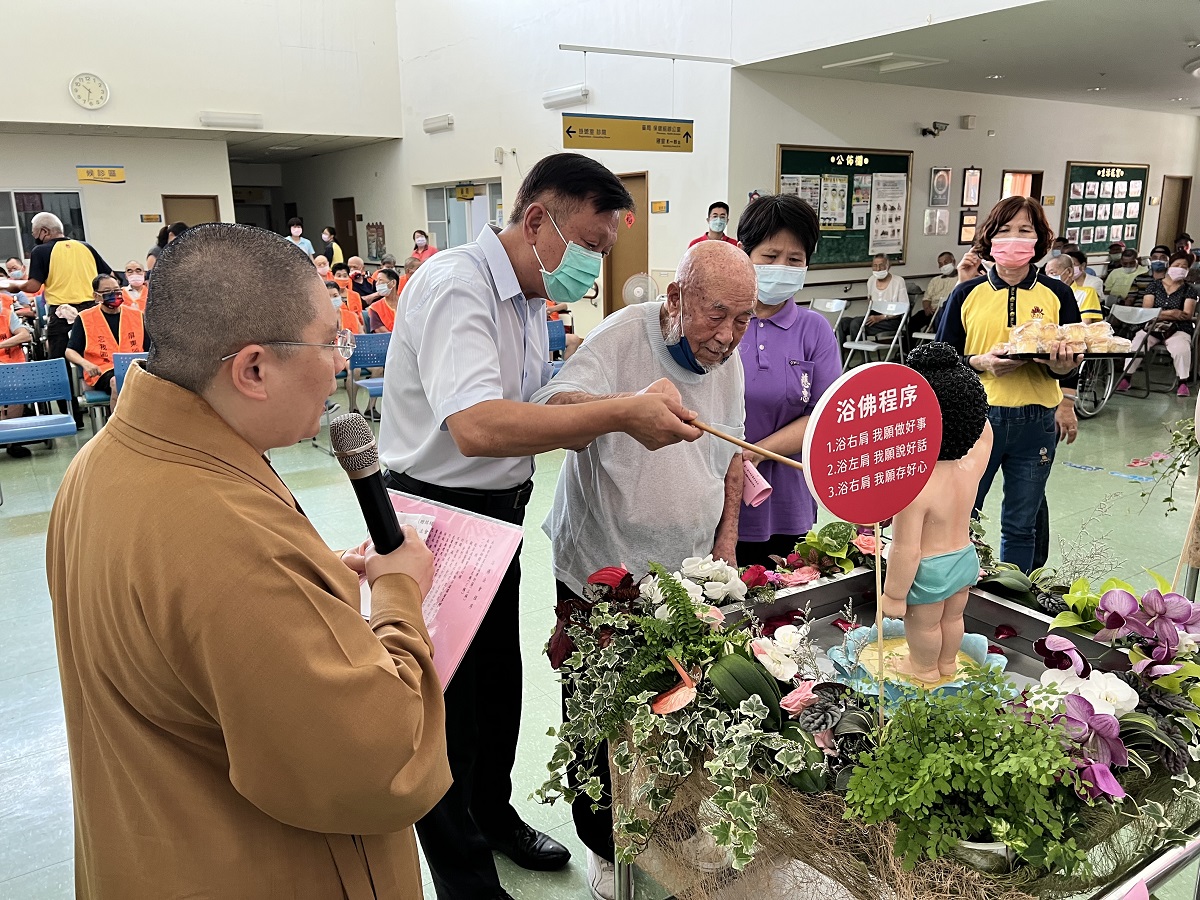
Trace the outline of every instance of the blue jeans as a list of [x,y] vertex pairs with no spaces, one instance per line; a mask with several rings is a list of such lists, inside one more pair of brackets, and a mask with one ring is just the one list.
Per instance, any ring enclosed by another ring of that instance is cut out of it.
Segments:
[[1046,483],[1052,467],[1057,441],[1053,408],[1031,405],[1020,407],[990,407],[988,415],[993,431],[993,446],[990,459],[980,484],[975,505],[977,511],[981,510],[996,473],[1002,470],[1004,478],[1001,523],[1000,559],[1014,564],[1027,573],[1033,568],[1039,509],[1044,504]]

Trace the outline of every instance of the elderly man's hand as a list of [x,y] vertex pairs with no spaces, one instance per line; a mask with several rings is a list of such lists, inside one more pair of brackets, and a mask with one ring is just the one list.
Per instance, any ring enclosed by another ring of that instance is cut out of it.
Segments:
[[[682,440],[695,441],[704,434],[699,429],[686,423],[697,417],[696,413],[681,406],[677,389],[666,379],[660,379],[642,392],[626,399],[628,406],[627,424],[623,430],[650,450],[656,450]],[[674,397],[670,396],[670,391],[674,391]]]
[[662,395],[682,407],[682,399],[677,387],[669,378],[661,378],[639,391],[639,395],[654,394]]

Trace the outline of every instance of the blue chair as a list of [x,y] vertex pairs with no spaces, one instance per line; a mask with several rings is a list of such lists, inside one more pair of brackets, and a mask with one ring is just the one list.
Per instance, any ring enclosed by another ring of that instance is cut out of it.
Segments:
[[566,335],[564,323],[560,320],[551,320],[547,322],[549,341],[549,349],[551,353],[562,352],[566,350]]
[[148,353],[144,352],[140,353],[113,353],[114,373],[113,383],[114,385],[114,394],[119,394],[129,368],[134,360],[144,360],[148,357]]
[[355,388],[366,388],[369,398],[374,400],[382,396],[384,379],[380,377],[374,378],[356,378],[357,370],[384,367],[391,336],[391,332],[380,332],[378,333],[357,335],[354,353],[348,363],[349,381]]
[[[45,403],[59,400],[70,401],[72,391],[65,359],[50,360],[0,365],[0,406]],[[55,438],[78,435],[72,414],[48,414],[0,420],[0,446],[45,441],[49,447]]]

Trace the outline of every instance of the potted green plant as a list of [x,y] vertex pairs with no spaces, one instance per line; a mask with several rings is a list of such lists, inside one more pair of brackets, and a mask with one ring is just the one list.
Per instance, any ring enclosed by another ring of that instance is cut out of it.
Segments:
[[879,736],[877,748],[860,756],[849,783],[848,811],[871,825],[892,821],[897,827],[895,850],[910,870],[922,858],[954,857],[982,868],[995,868],[970,849],[1011,854],[1038,868],[1069,873],[1086,861],[1086,855],[1072,836],[1077,810],[1075,767],[1070,756],[1066,734],[1053,715],[1011,700],[1012,688],[999,673],[984,672],[955,696],[913,691],[900,702]]

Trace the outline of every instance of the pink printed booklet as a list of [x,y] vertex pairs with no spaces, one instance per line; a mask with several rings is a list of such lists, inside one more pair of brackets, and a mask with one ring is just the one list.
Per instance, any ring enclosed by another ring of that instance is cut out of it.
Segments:
[[[434,663],[444,690],[449,683],[477,631],[522,540],[523,532],[519,526],[400,492],[389,491],[392,503],[403,523],[405,516],[433,516],[433,522],[426,541],[434,556],[435,567],[433,584],[423,603],[423,616],[434,647]],[[368,619],[370,611],[370,592],[364,577],[361,583],[361,612]]]

